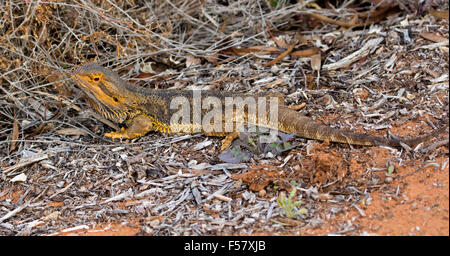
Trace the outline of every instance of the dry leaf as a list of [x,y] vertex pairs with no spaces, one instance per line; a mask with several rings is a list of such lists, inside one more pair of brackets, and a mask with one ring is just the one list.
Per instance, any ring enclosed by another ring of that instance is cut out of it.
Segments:
[[244,51],[247,50],[249,52],[261,52],[263,54],[277,53],[281,51],[278,48],[274,47],[269,47],[262,45],[260,46],[254,46],[244,49],[240,49]]
[[419,35],[426,39],[435,42],[441,42],[449,40],[447,39],[449,38],[442,37],[435,33],[427,32],[422,31]]
[[302,103],[295,105],[288,106],[288,108],[293,110],[297,111],[305,107],[306,105],[305,101],[304,103],[303,101]]
[[84,130],[79,128],[64,128],[62,129],[56,130],[55,132],[62,135],[68,135],[75,136],[79,135],[86,136],[89,134]]
[[57,211],[55,211],[43,217],[42,220],[57,220],[61,214],[61,212]]
[[32,133],[27,134],[26,137],[27,138],[35,136],[38,134],[39,134],[53,130],[54,126],[53,123],[40,123],[38,127],[34,128],[31,132]]
[[148,62],[144,64],[140,69],[141,72],[146,73],[156,73],[153,69],[152,64],[155,64],[155,62]]
[[314,71],[316,71],[320,72],[321,66],[321,54],[319,53],[317,54],[312,56],[311,59],[311,66]]
[[444,19],[449,19],[449,10],[438,10],[430,9],[428,12],[432,15],[437,18]]
[[192,66],[199,65],[201,64],[201,60],[200,59],[193,56],[188,56],[186,59],[186,67],[190,67]]
[[306,74],[306,80],[307,88],[310,90],[312,90],[316,88],[316,84],[314,82],[314,76],[310,74]]
[[225,29],[227,25],[227,20],[225,20],[221,26],[219,30],[221,33],[224,33]]
[[13,129],[11,138],[11,142],[9,152],[10,153],[16,149],[16,145],[19,134],[18,124],[17,119],[16,110],[14,110],[14,116]]
[[315,198],[316,200],[320,200],[325,201],[333,199],[333,196],[327,193],[322,193],[318,194]]
[[291,53],[294,48],[294,45],[291,45],[286,51],[281,54],[276,58],[269,62],[264,65],[264,67],[267,67],[272,65],[280,61],[285,57]]
[[66,96],[72,96],[72,90],[66,86],[64,82],[64,78],[63,74],[59,72],[49,71],[48,70],[49,73],[45,76],[47,80],[49,82],[54,84],[54,88],[58,91],[58,94]]
[[288,48],[290,47],[290,43],[288,42],[287,41],[291,38],[285,35],[281,35],[277,37],[276,38],[277,42],[277,46],[281,48]]
[[301,57],[309,57],[314,55],[320,52],[318,48],[311,48],[309,49],[301,50],[290,53],[291,56],[303,58]]
[[208,62],[215,64],[217,63],[219,56],[218,54],[212,54],[208,56],[206,57],[208,58],[206,58]]
[[302,224],[302,221],[288,218],[283,217],[279,217],[281,218],[278,218],[278,221],[286,225],[291,226],[293,227],[298,226]]
[[249,53],[253,53],[254,52],[260,54],[273,54],[280,53],[279,49],[275,47],[259,46],[251,46],[253,47],[243,48],[238,48],[232,47],[228,49],[221,51],[221,54],[230,55],[234,55],[241,56],[245,55]]
[[380,7],[378,8],[385,7],[394,7],[398,4],[393,0],[367,0],[367,2],[369,2],[373,4],[375,6]]
[[283,78],[280,78],[278,79],[273,82],[272,82],[265,87],[269,88],[273,88],[278,85],[283,84],[284,81]]

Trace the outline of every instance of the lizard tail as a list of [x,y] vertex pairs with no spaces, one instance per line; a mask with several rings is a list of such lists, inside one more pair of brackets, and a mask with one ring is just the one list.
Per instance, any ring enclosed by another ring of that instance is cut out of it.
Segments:
[[424,142],[438,135],[443,132],[448,128],[449,124],[447,119],[446,125],[436,130],[425,136],[411,139],[393,138],[386,138],[361,134],[329,127],[325,125],[318,123],[307,117],[298,114],[297,112],[286,107],[279,107],[278,116],[278,129],[284,132],[291,133],[296,132],[298,136],[311,139],[324,141],[327,140],[333,142],[346,143],[354,145],[363,145],[367,146],[382,145],[397,147],[401,146],[401,143],[404,143],[411,147],[414,147],[420,143]]
[[[395,143],[400,144],[401,141],[411,147],[414,147],[419,144],[429,140],[435,137],[444,132],[448,129],[449,125],[449,120],[447,120],[445,125],[440,128],[435,130],[427,135],[424,136],[411,139],[389,139]],[[392,145],[395,146],[397,145]]]

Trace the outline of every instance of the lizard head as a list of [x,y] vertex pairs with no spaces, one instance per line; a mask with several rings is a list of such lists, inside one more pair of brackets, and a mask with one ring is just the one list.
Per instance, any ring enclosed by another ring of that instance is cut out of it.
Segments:
[[72,78],[88,97],[88,102],[101,114],[105,117],[121,123],[126,118],[126,114],[128,111],[127,93],[129,93],[127,89],[127,83],[116,74],[108,69],[105,68],[96,63],[90,63],[75,69],[71,74]]

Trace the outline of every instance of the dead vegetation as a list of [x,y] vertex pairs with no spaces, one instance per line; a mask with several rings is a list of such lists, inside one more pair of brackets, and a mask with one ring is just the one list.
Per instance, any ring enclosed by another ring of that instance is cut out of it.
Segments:
[[[135,234],[172,235],[282,233],[322,227],[326,220],[355,209],[363,216],[362,201],[366,207],[374,190],[399,195],[398,187],[391,186],[389,176],[385,174],[390,166],[420,170],[431,164],[448,173],[448,148],[448,136],[413,152],[324,144],[298,139],[293,142],[297,147],[278,156],[255,155],[246,163],[220,163],[218,139],[197,136],[167,136],[155,133],[134,141],[113,142],[101,136],[111,128],[101,123],[82,100],[82,95],[65,74],[74,66],[94,60],[112,68],[134,83],[153,88],[183,89],[191,87],[248,92],[271,92],[283,94],[288,105],[326,124],[382,136],[388,127],[393,134],[416,136],[437,128],[448,114],[448,1],[372,1],[189,1],[91,0],[42,2],[31,1],[1,1],[0,6],[0,163],[0,235],[47,235],[98,229],[106,223],[119,223],[136,228]],[[297,199],[307,211],[292,220],[280,218],[282,211],[277,203],[279,192],[297,186]],[[323,233],[356,234],[374,231],[343,220]]]

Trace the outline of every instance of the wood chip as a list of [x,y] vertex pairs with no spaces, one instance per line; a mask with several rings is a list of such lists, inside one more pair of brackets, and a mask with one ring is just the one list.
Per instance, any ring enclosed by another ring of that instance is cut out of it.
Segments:
[[232,199],[228,197],[224,196],[220,194],[214,194],[214,197],[217,199],[228,202],[232,201]]
[[27,180],[27,176],[23,173],[22,173],[18,175],[17,175],[10,180],[12,182],[25,182]]
[[195,145],[193,148],[194,151],[197,151],[209,146],[212,144],[212,141],[207,139],[206,140]]
[[433,50],[440,47],[444,46],[448,46],[449,45],[449,41],[448,39],[445,41],[439,42],[423,46],[419,47],[420,49],[424,49]]
[[335,70],[340,68],[344,68],[348,66],[354,62],[359,60],[368,55],[373,51],[377,49],[379,44],[385,39],[382,37],[377,37],[379,38],[372,39],[368,41],[358,50],[337,62],[330,64],[324,65],[323,68],[325,70]]
[[112,197],[104,201],[103,203],[113,202],[114,201],[118,201],[131,197],[132,195],[133,194],[131,189],[129,190],[128,190],[122,193]]
[[2,217],[0,219],[0,223],[1,223],[6,220],[13,216],[19,212],[21,211],[28,206],[28,203],[26,203],[22,205],[9,212]]
[[78,226],[73,227],[69,228],[67,228],[60,231],[63,233],[70,232],[79,230],[84,229],[89,229],[89,226],[85,225],[80,225]]
[[21,162],[12,166],[7,167],[3,168],[3,173],[6,174],[15,170],[23,167],[33,163],[38,162],[45,159],[48,159],[49,156],[46,154],[37,154],[29,158],[31,158],[31,159]]

